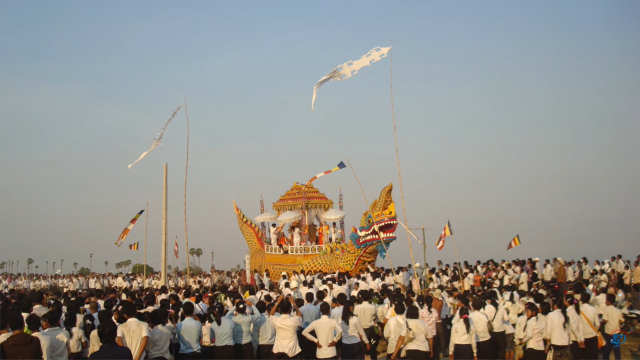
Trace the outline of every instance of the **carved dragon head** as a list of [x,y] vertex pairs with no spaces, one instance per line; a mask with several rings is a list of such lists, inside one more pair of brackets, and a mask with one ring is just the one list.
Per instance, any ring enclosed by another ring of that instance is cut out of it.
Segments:
[[386,249],[390,243],[396,239],[395,230],[398,224],[395,210],[395,206],[391,194],[394,185],[390,184],[381,191],[379,198],[375,200],[371,203],[369,209],[362,215],[359,228],[352,227],[352,232],[349,238],[357,248],[362,248],[377,244],[377,250],[383,258],[386,256]]

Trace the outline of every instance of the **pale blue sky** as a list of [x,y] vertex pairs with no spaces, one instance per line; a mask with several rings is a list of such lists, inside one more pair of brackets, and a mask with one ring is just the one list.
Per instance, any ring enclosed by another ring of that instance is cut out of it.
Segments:
[[[171,110],[187,95],[191,128],[189,207],[190,246],[204,249],[203,265],[209,267],[211,251],[216,251],[216,266],[226,268],[239,264],[247,250],[232,209],[233,198],[249,217],[257,216],[260,192],[270,205],[296,181],[301,182],[349,157],[371,201],[388,182],[395,183],[394,198],[400,204],[389,96],[389,58],[366,69],[347,81],[328,83],[320,90],[314,113],[309,112],[313,84],[338,64],[358,58],[375,46],[394,45],[394,93],[409,226],[427,226],[428,261],[454,261],[451,239],[439,254],[433,245],[447,219],[451,220],[461,260],[520,257],[520,249],[504,251],[510,239],[519,232],[526,257],[607,258],[614,254],[638,254],[637,222],[640,218],[640,120],[640,22],[640,3],[633,1],[336,2],[94,1],[1,1],[0,6],[0,234],[1,260],[33,258],[43,268],[46,260],[88,266],[88,254],[94,252],[94,265],[136,258],[134,253],[113,244],[132,216],[150,201],[148,260],[160,259],[162,163],[170,163],[170,244],[177,233],[184,254],[182,212],[186,130],[182,111],[166,131],[164,145],[128,171],[126,167],[147,149]],[[318,180],[315,185],[337,203],[338,188],[344,188],[347,226],[356,225],[366,205],[351,172],[347,169]],[[395,265],[409,263],[407,236],[401,230],[390,252]],[[138,223],[126,243],[144,241],[144,221]],[[420,246],[414,242],[417,260],[422,261]]]

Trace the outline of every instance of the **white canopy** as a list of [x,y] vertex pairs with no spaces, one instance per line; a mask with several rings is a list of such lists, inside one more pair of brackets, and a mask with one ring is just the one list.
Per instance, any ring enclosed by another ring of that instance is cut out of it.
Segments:
[[292,211],[287,211],[283,213],[276,220],[280,223],[288,223],[300,220],[302,219],[302,214],[298,212]]
[[332,209],[328,211],[319,216],[324,221],[330,222],[343,220],[346,214],[342,210]]
[[255,221],[259,223],[264,222],[269,222],[276,221],[277,217],[277,215],[272,213],[266,212],[260,215],[255,218]]

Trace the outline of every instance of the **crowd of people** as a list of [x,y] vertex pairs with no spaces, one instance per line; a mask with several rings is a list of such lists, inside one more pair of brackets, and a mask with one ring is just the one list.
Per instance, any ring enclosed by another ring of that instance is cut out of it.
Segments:
[[610,353],[618,360],[622,357],[613,334],[622,329],[633,330],[633,313],[640,308],[640,256],[632,263],[619,255],[609,260],[590,264],[586,257],[576,262],[556,258],[542,262],[538,259],[481,262],[446,265],[439,261],[435,267],[415,265],[390,269],[370,267],[357,273],[261,273],[257,271],[215,271],[188,276],[179,273],[168,277],[167,285],[161,284],[159,274],[144,276],[137,274],[45,275],[3,274],[1,279],[0,352],[1,359],[236,359],[376,359],[385,355],[387,359],[534,359],[609,359]]

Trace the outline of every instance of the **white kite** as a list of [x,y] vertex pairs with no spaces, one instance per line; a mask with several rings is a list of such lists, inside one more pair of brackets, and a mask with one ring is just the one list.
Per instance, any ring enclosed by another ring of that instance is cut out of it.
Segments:
[[160,133],[158,134],[157,138],[153,138],[153,142],[149,150],[141,154],[141,155],[138,159],[128,166],[129,169],[135,164],[141,160],[152,151],[159,145],[162,145],[161,140],[162,142],[163,135],[168,125],[175,117],[180,109],[185,103],[181,103],[176,109],[174,109],[171,113]]
[[391,47],[382,48],[380,47],[376,47],[370,51],[358,60],[354,61],[349,61],[336,67],[332,71],[317,82],[314,89],[312,100],[312,112],[314,109],[314,104],[319,87],[328,82],[334,80],[340,81],[353,76],[362,68],[380,60],[388,55],[387,54],[391,49]]

